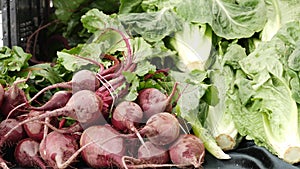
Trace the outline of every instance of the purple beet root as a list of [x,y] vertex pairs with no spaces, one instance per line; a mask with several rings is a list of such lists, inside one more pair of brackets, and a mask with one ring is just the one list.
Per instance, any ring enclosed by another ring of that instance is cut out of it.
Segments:
[[72,137],[72,135],[67,134],[63,134],[53,131],[52,130],[40,144],[39,148],[39,152],[42,158],[50,167],[55,168],[64,168],[69,165],[69,163],[65,164],[66,161],[75,153],[76,153],[79,147],[77,141],[76,137]]
[[[14,130],[11,135],[10,135],[5,139],[2,138],[4,137],[0,137],[0,148],[2,148],[4,146],[11,146],[15,144],[20,140],[24,138],[26,134],[22,126],[20,126]],[[19,124],[19,122],[15,119],[6,119],[0,123],[0,136],[4,136],[6,133]]]
[[96,142],[84,149],[81,153],[83,159],[90,167],[95,168],[110,167],[115,166],[122,167],[121,159],[125,154],[126,148],[124,145],[124,137],[109,125],[98,125],[96,126],[92,126],[86,129],[81,136],[80,143],[81,147],[92,142]]
[[200,168],[204,160],[205,152],[205,148],[203,143],[199,138],[194,135],[188,134],[182,134],[179,139],[171,146],[169,151],[171,160],[174,164],[192,166],[196,168]]
[[139,159],[145,164],[165,164],[169,162],[170,158],[169,159],[169,154],[168,150],[165,149],[161,147],[155,145],[148,141],[149,142],[145,142],[145,145],[141,145],[139,149],[138,150],[138,159]]
[[46,165],[45,164],[40,157],[39,152],[39,143],[29,138],[28,138],[21,140],[17,145],[14,152],[15,159],[20,166],[25,167],[39,167],[43,169],[46,169]]
[[43,111],[47,111],[56,109],[64,107],[67,103],[71,97],[72,96],[72,92],[68,91],[59,91],[55,93],[54,94],[50,99],[49,101],[48,101],[40,107],[35,107],[31,106],[30,109],[32,110]]
[[123,101],[117,105],[113,112],[112,119],[112,123],[114,127],[118,130],[125,132],[132,131],[130,132],[135,132],[137,131],[135,127],[136,126],[142,121],[143,116],[143,112],[139,105],[133,102],[127,101]]
[[176,88],[178,84],[176,82],[170,95],[168,96],[163,93],[157,89],[155,88],[147,88],[140,91],[138,95],[137,101],[138,103],[141,107],[144,112],[144,117],[146,120],[150,118],[153,115],[161,112],[165,112],[168,107],[169,107],[173,97],[175,94]]
[[27,103],[27,99],[24,91],[17,86],[20,83],[24,82],[24,80],[16,81],[15,80],[14,84],[5,91],[4,94],[2,102],[2,106],[0,107],[0,111],[3,115],[5,117],[15,117],[25,112],[23,109],[19,109],[14,111],[13,113],[9,115],[10,112],[17,106],[21,104]]

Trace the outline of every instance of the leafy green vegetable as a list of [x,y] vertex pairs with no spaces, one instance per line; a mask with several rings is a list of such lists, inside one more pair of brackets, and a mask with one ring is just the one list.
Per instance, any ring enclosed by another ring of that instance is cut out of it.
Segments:
[[272,39],[272,38],[282,26],[289,22],[296,21],[300,20],[300,4],[299,6],[300,1],[298,0],[265,0],[265,1],[267,5],[267,12],[268,20],[262,32],[262,41],[268,41]]
[[55,9],[56,7],[55,13],[56,15],[61,21],[66,22],[70,19],[73,14],[74,13],[70,11],[75,11],[79,6],[85,2],[85,0],[76,0],[72,1],[72,3],[65,1],[58,0],[54,0],[53,2]]
[[119,10],[119,14],[125,13],[129,13],[133,12],[133,13],[142,11],[140,4],[142,3],[142,0],[120,0],[121,5],[120,6]]
[[249,0],[239,1],[217,0],[204,1],[192,0],[187,0],[180,3],[176,5],[176,11],[180,16],[188,21],[202,24],[207,23],[211,26],[214,32],[219,36],[228,39],[244,38],[251,37],[254,33],[262,30],[267,19],[266,16],[266,8],[264,0]]
[[173,11],[166,8],[165,8],[160,11],[148,13],[135,13],[123,14],[119,15],[119,19],[126,29],[133,36],[137,35],[138,34],[142,36],[146,41],[153,42],[159,41],[163,39],[165,37],[176,31],[181,29],[182,22],[181,21],[179,17]]
[[298,46],[295,45],[299,43],[300,36],[299,21],[287,24],[281,28],[271,41],[261,43],[256,50],[246,57],[240,60],[241,69],[236,71],[235,89],[230,96],[232,104],[228,104],[232,112],[233,118],[240,133],[251,137],[257,145],[263,146],[287,162],[292,163],[296,163],[300,161],[300,155],[299,116],[296,102],[293,93],[299,93],[299,86],[290,85],[291,79],[295,80],[295,76],[288,76],[292,74],[290,69],[286,64],[288,60],[294,53],[298,51]]
[[53,66],[48,63],[32,65],[29,65],[29,59],[31,58],[31,54],[25,53],[21,47],[15,46],[11,48],[5,47],[0,48],[0,71],[1,69],[0,78],[0,83],[5,87],[10,87],[15,81],[19,80],[23,80],[27,79],[27,81],[21,84],[18,84],[18,87],[24,90],[25,94],[29,99],[32,93],[33,94],[37,92],[42,88],[49,85],[61,82],[68,78],[65,69],[61,69],[59,65]]
[[[216,143],[215,139],[208,130],[204,127],[202,119],[206,119],[206,111],[203,105],[208,105],[200,102],[201,98],[205,95],[205,91],[208,86],[203,83],[204,78],[199,78],[207,76],[194,76],[199,74],[191,71],[191,74],[175,72],[170,73],[175,79],[176,81],[180,82],[179,89],[180,94],[181,94],[174,111],[180,116],[188,121],[192,126],[193,133],[197,136],[202,140],[204,144],[206,149],[218,159],[228,159],[231,157],[224,153],[220,147]],[[204,71],[203,74],[207,74]],[[190,83],[192,79],[193,83]]]
[[211,54],[212,44],[212,33],[210,28],[205,25],[201,25],[185,23],[183,27],[183,30],[176,32],[174,36],[171,40],[170,43],[178,53],[179,57],[179,62],[177,66],[183,70],[188,71],[189,69],[189,71],[193,69],[205,70],[208,66],[206,64],[208,59]]
[[[167,93],[171,90],[175,81],[181,82],[178,89],[180,97],[173,112],[185,119],[192,127],[193,133],[202,139],[207,150],[216,157],[220,159],[227,159],[231,158],[222,149],[227,150],[223,144],[231,144],[225,138],[229,137],[239,143],[239,134],[252,138],[257,144],[265,147],[286,161],[292,163],[299,162],[299,147],[300,115],[299,111],[300,97],[300,26],[299,22],[300,10],[299,0],[234,0],[188,0],[184,1],[176,0],[110,0],[96,1],[86,0],[64,1],[54,0],[53,3],[56,10],[54,19],[58,19],[60,23],[50,28],[50,33],[58,33],[66,37],[72,49],[65,49],[57,53],[57,59],[54,66],[47,64],[28,65],[28,61],[31,56],[16,46],[11,49],[4,47],[0,49],[0,84],[10,85],[17,79],[25,79],[30,71],[31,75],[27,83],[21,86],[29,95],[50,84],[69,80],[73,73],[81,69],[88,69],[98,72],[99,67],[90,60],[98,62],[107,67],[113,65],[112,61],[102,58],[103,54],[110,54],[123,61],[131,52],[136,69],[132,72],[127,71],[122,74],[127,81],[116,92],[128,87],[128,93],[124,99],[134,101],[140,89],[154,87]],[[171,69],[170,77],[156,71],[158,69]],[[224,136],[218,141],[218,135]],[[235,148],[235,144],[229,148]]]
[[53,18],[60,20],[59,24],[52,27],[51,30],[54,34],[62,34],[68,41],[70,46],[73,47],[80,43],[84,43],[91,35],[84,29],[80,20],[83,15],[91,9],[95,8],[109,14],[118,12],[119,4],[119,0],[103,0],[99,1],[83,0],[68,1],[54,0],[53,4],[55,8],[55,12]]
[[[299,72],[295,68],[298,63],[296,57],[298,50],[299,52],[298,46],[300,37],[300,33],[299,22],[292,22],[287,24],[279,30],[275,37],[269,42],[263,42],[259,45],[255,51],[251,53],[248,57],[240,61],[240,64],[244,72],[249,76],[256,80],[257,86],[258,87],[269,79],[269,77],[262,73],[265,70],[278,77],[284,77],[287,83],[292,82],[299,81],[298,78],[293,75],[295,73],[299,75]],[[292,84],[287,84],[290,86],[294,96],[300,91],[300,87]],[[300,99],[297,99],[296,102],[300,103]],[[297,95],[294,99],[299,98]]]
[[31,55],[24,52],[22,48],[17,46],[15,46],[11,49],[7,47],[2,47],[0,50],[0,61],[1,59],[0,66],[1,73],[0,75],[4,75],[5,74],[9,71],[20,71],[22,68],[27,67],[28,67],[28,61],[31,57]]

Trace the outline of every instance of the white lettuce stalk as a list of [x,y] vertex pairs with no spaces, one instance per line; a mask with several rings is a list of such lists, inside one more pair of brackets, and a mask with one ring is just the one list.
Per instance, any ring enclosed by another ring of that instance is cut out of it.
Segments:
[[218,94],[217,92],[218,102],[216,105],[210,105],[208,111],[207,118],[205,122],[206,126],[205,126],[210,132],[215,139],[217,143],[224,151],[231,150],[237,147],[241,139],[237,129],[232,118],[231,112],[228,108],[227,104],[231,104],[227,97],[227,92],[229,91],[231,79],[233,76],[231,70],[227,66],[222,70],[215,70],[211,73],[210,77],[212,84],[217,88]]
[[190,71],[194,69],[204,70],[205,68],[206,61],[207,61],[210,55],[212,46],[212,34],[211,29],[208,29],[206,25],[202,25],[185,23],[182,30],[178,32],[176,32],[174,38],[171,39],[170,43],[178,53],[179,58],[179,62],[177,66],[181,69]]

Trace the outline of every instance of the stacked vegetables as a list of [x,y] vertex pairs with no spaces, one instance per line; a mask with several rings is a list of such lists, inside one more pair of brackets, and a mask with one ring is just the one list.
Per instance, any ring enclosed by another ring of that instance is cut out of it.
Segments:
[[[171,102],[176,93],[178,84],[174,83],[171,94],[167,96],[156,88],[146,88],[140,91],[135,101],[123,101],[121,96],[127,94],[127,88],[119,89],[123,84],[129,86],[122,72],[135,70],[136,65],[133,61],[130,45],[125,38],[128,56],[123,61],[110,57],[114,64],[105,69],[102,64],[98,64],[100,68],[98,74],[88,70],[80,70],[73,75],[71,81],[59,83],[47,86],[37,93],[28,101],[23,90],[16,85],[26,80],[17,81],[10,87],[1,90],[1,101],[6,104],[1,106],[2,116],[8,119],[1,122],[1,134],[0,145],[3,150],[7,146],[16,146],[14,154],[19,165],[29,167],[38,166],[42,168],[50,167],[55,168],[66,168],[74,162],[80,154],[86,164],[94,168],[116,166],[123,168],[132,168],[152,166],[160,167],[171,166],[189,166],[200,167],[203,161],[205,149],[201,140],[194,136],[182,133],[179,122],[172,112],[172,106]],[[54,88],[71,89],[72,93],[63,91],[55,92],[49,100],[39,107],[30,105],[39,95]],[[64,126],[65,121],[59,118],[72,118],[75,122],[69,127]],[[142,146],[138,153],[138,146],[128,144],[138,138]],[[1,167],[6,169],[7,165],[1,158]],[[162,151],[162,157],[157,155],[156,149]],[[172,144],[176,141],[179,142],[185,138],[184,144],[179,143]],[[137,149],[133,149],[128,153],[132,146]],[[171,160],[175,164],[168,164]],[[120,33],[121,38],[126,37]],[[33,122],[35,126],[29,127]],[[141,156],[133,156],[137,153]],[[148,140],[147,145],[144,140]],[[184,154],[188,152],[188,157]]]
[[[120,1],[110,0],[100,1],[106,4],[114,4],[108,7],[98,2],[91,3],[87,0],[76,0],[71,3],[54,0],[55,16],[60,22],[49,30],[61,30],[73,48],[59,51],[52,64],[45,63],[33,65],[27,64],[31,56],[15,46],[11,49],[3,47],[0,52],[1,83],[5,89],[0,89],[1,112],[5,112],[3,117],[18,117],[18,123],[29,129],[28,124],[40,126],[33,139],[38,142],[45,139],[50,129],[58,132],[52,136],[73,134],[78,142],[79,135],[87,136],[88,131],[102,130],[110,134],[108,140],[98,140],[90,138],[81,138],[80,144],[68,153],[75,154],[64,159],[58,155],[57,159],[53,157],[47,162],[63,168],[76,157],[80,151],[83,159],[93,159],[82,154],[95,144],[109,145],[110,141],[116,141],[120,145],[142,145],[138,147],[130,146],[133,150],[124,150],[124,146],[116,147],[114,156],[106,160],[117,166],[140,167],[158,167],[153,161],[150,166],[148,156],[152,150],[161,155],[152,158],[165,164],[167,156],[180,165],[185,165],[182,159],[165,151],[182,145],[186,147],[181,139],[187,139],[197,145],[200,138],[207,151],[219,159],[231,159],[225,151],[235,149],[242,139],[249,139],[262,146],[285,161],[292,164],[300,162],[299,109],[299,58],[299,1],[267,0],[227,1],[220,0],[206,1],[192,0],[184,1],[156,0]],[[151,110],[160,109],[159,113],[168,113],[185,120],[180,126],[188,126],[185,136],[179,136],[167,147],[160,147],[150,134],[153,128],[147,126],[148,120],[157,114]],[[188,162],[196,168],[202,163],[203,150],[200,143],[192,153],[198,154],[196,160]],[[159,103],[149,107],[143,96],[160,96]],[[95,109],[91,115],[79,113],[72,105],[81,103],[80,109]],[[13,96],[20,96],[10,104],[5,104],[1,96],[8,95]],[[51,97],[62,101],[51,110]],[[91,166],[102,165],[106,166],[111,164],[91,161]],[[89,95],[89,105],[84,104],[85,95]],[[32,140],[25,140],[26,144],[37,146]],[[76,77],[84,69],[88,75]],[[110,153],[101,147],[97,147],[99,152]],[[67,136],[68,143],[73,144],[73,140]],[[131,107],[127,112],[123,107]],[[168,152],[181,152],[180,149]],[[72,89],[73,93],[60,89],[68,90]],[[109,122],[109,126],[102,124]],[[32,154],[39,153],[32,150]],[[16,130],[20,125],[15,125]]]

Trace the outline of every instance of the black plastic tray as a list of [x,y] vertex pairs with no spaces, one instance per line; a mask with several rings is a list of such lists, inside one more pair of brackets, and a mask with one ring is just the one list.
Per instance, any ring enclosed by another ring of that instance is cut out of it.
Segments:
[[212,156],[211,154],[207,153],[205,157],[205,161],[203,165],[203,169],[300,169],[300,164],[292,165],[285,162],[269,152],[265,148],[257,146],[251,141],[243,141],[237,149],[233,151],[228,152],[232,159],[228,160],[219,160]]

